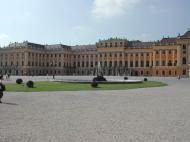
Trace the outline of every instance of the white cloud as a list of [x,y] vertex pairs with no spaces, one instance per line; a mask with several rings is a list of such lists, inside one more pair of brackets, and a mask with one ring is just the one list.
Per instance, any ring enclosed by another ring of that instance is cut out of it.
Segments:
[[151,13],[156,14],[164,14],[168,12],[168,10],[161,8],[158,7],[154,5],[149,5],[149,7],[148,7]]
[[147,41],[150,40],[148,34],[144,33],[142,33],[139,38],[139,39],[143,41]]
[[86,28],[82,26],[78,26],[80,25],[72,27],[72,30],[79,31],[84,31]]
[[92,14],[97,17],[111,17],[120,15],[125,14],[128,10],[132,8],[142,0],[94,0],[93,5]]
[[144,33],[140,34],[138,34],[138,35],[133,37],[135,38],[131,40],[140,40],[146,42],[146,41],[150,41],[151,39],[151,38],[150,34]]
[[9,44],[9,36],[8,35],[4,33],[0,33],[0,46],[4,46]]
[[0,39],[4,39],[10,37],[8,35],[4,33],[0,33]]
[[71,28],[72,30],[73,31],[79,33],[89,33],[93,31],[93,29],[92,28],[88,26],[77,25]]

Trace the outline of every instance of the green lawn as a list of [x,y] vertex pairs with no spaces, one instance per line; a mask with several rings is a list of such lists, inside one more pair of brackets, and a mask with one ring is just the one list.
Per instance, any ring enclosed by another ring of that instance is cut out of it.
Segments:
[[30,88],[26,87],[24,84],[18,85],[20,84],[7,84],[6,87],[6,91],[13,92],[35,92],[52,91],[74,91],[91,90],[124,90],[131,89],[142,88],[157,87],[166,86],[167,84],[160,82],[152,81],[148,81],[146,82],[134,84],[99,84],[97,88],[93,88],[92,89],[91,84],[87,84],[71,83],[67,83],[49,82],[35,82],[34,84],[34,88]]

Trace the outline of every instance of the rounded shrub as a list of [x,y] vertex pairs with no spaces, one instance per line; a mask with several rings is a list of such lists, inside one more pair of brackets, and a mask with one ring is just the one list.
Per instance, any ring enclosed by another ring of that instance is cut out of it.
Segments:
[[91,85],[93,88],[97,88],[98,87],[98,83],[95,81],[94,80],[91,84]]
[[34,82],[33,81],[29,81],[26,83],[27,87],[32,88],[34,87]]
[[124,80],[128,80],[128,77],[124,77]]
[[105,77],[101,76],[96,76],[98,77],[94,77],[93,80],[94,81],[107,81]]
[[0,91],[5,91],[6,89],[5,85],[2,83],[0,83]]
[[146,78],[144,78],[144,81],[148,81],[148,79]]
[[23,82],[24,81],[20,78],[19,77],[16,81],[17,84],[22,84]]

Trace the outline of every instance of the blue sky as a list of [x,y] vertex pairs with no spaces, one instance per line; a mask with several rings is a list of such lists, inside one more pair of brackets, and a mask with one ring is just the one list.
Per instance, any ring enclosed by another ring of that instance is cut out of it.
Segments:
[[190,28],[190,0],[0,0],[0,45],[3,46],[8,44],[11,42],[21,42],[25,40],[43,44],[51,44],[60,43],[70,45],[95,44],[99,39],[104,39],[114,37],[126,38],[130,40],[138,39],[145,41],[162,39],[163,35],[168,36],[177,36],[179,32],[182,34]]

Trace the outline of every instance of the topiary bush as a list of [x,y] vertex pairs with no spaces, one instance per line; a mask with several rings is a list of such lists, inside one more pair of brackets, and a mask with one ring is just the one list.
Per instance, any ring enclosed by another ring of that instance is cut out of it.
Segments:
[[148,81],[148,79],[146,78],[144,78],[144,81]]
[[16,80],[17,85],[18,84],[22,84],[23,82],[24,81],[20,78]]
[[124,80],[128,80],[128,77],[124,77]]
[[6,89],[5,85],[2,83],[0,83],[0,91],[5,91]]
[[93,88],[97,88],[98,87],[98,83],[95,81],[94,80],[91,84],[91,85]]
[[32,88],[34,87],[34,82],[33,81],[29,81],[26,83],[27,87]]
[[96,76],[98,77],[94,77],[93,80],[94,81],[107,81],[105,77],[101,76]]

